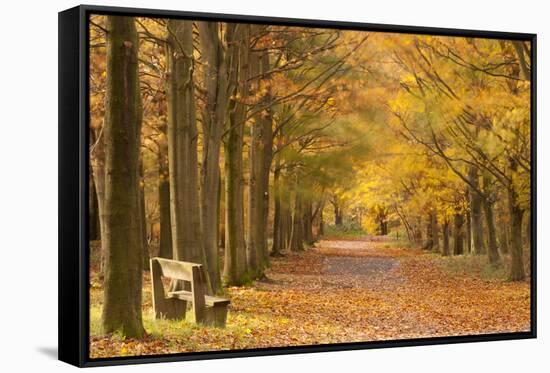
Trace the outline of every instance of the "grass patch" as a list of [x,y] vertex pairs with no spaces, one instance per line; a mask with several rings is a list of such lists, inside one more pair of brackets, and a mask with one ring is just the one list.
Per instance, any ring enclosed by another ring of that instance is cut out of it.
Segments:
[[325,227],[324,234],[324,238],[329,238],[333,239],[342,238],[355,238],[368,235],[368,233],[356,225],[341,224],[343,225],[329,225]]
[[437,263],[442,270],[452,276],[463,276],[480,278],[480,279],[488,281],[506,281],[508,273],[506,260],[505,262],[498,266],[490,264],[486,255],[464,255],[456,256],[440,257],[439,254],[434,254],[437,258]]

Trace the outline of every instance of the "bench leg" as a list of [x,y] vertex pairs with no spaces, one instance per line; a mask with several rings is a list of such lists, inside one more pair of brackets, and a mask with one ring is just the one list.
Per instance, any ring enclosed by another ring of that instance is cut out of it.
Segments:
[[218,306],[206,307],[204,324],[210,326],[218,327],[223,328],[226,326],[227,315],[228,311],[228,305],[216,305]]
[[186,316],[187,302],[183,300],[167,298],[165,301],[165,309],[164,318],[172,320],[184,320]]
[[182,300],[166,298],[163,284],[160,277],[161,271],[160,266],[157,260],[151,259],[150,263],[152,292],[152,302],[154,317],[157,319],[163,318],[170,319],[185,319],[186,314],[187,302]]

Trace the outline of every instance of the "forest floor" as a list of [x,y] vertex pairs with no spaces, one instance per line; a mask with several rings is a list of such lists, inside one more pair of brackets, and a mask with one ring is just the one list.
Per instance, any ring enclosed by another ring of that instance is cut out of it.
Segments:
[[115,335],[100,335],[100,323],[102,288],[96,272],[92,271],[91,286],[91,339],[90,354],[92,358],[117,356],[162,354],[183,352],[259,348],[402,339],[425,337],[467,335],[524,331],[530,331],[530,282],[506,282],[504,270],[490,268],[482,257],[467,256],[457,257],[442,257],[377,237],[359,237],[354,239],[336,239],[320,241],[315,247],[299,253],[286,253],[283,257],[273,258],[266,280],[254,282],[250,287],[228,287],[227,292],[231,302],[226,329],[197,326],[190,319],[179,321],[153,320],[152,314],[149,273],[144,274],[143,309],[143,320],[148,335],[142,339],[128,339]]

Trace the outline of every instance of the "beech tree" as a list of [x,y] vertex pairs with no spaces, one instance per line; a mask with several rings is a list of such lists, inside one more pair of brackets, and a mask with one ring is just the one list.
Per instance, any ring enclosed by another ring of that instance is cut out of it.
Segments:
[[226,123],[226,138],[224,142],[225,158],[225,261],[223,272],[224,282],[229,285],[239,285],[247,280],[247,256],[245,240],[243,165],[244,130],[246,123],[246,113],[247,107],[243,100],[250,94],[248,89],[250,50],[250,25],[244,25],[228,24],[226,34],[227,43],[229,47],[228,56],[228,74],[231,88],[228,112],[228,119]]
[[220,180],[220,167],[219,162],[222,136],[225,124],[230,88],[228,82],[228,74],[226,62],[225,48],[222,44],[219,33],[220,24],[216,22],[198,22],[202,63],[203,63],[205,103],[202,115],[203,141],[201,172],[201,211],[203,234],[203,242],[205,253],[205,261],[211,285],[211,291],[215,293],[221,292],[221,276],[219,254],[218,239]]
[[168,158],[170,189],[170,219],[172,228],[173,259],[202,263],[204,258],[199,211],[199,188],[197,150],[198,136],[195,113],[193,45],[192,22],[171,19],[167,21],[168,38],[167,47],[167,65],[166,80],[168,132]]
[[126,337],[141,337],[144,332],[142,321],[141,303],[143,247],[142,228],[139,214],[140,208],[139,164],[142,105],[138,77],[138,39],[134,21],[132,17],[108,16],[106,20],[106,44],[107,48],[105,118],[104,128],[105,168],[104,235],[102,239],[105,251],[105,285],[102,318],[102,324],[105,332],[121,331]]

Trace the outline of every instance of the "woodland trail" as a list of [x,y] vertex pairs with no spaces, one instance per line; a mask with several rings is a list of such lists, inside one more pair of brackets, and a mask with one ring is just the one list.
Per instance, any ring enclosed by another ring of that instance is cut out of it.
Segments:
[[[445,261],[454,260],[417,249],[400,247],[398,243],[375,237],[365,237],[352,240],[322,240],[312,248],[299,252],[286,252],[283,257],[272,258],[271,268],[266,271],[267,279],[248,286],[226,288],[231,301],[226,329],[198,327],[191,321],[152,320],[148,273],[144,277],[144,320],[148,336],[141,340],[119,339],[113,336],[98,335],[92,327],[91,355],[97,358],[121,351],[125,354],[151,354],[173,352],[256,348],[402,339],[426,337],[482,334],[521,331],[528,331],[530,326],[529,282],[506,282],[495,280],[484,280],[471,274],[449,273],[444,270]],[[99,308],[93,308],[92,325],[98,324]],[[99,297],[92,291],[92,303]]]

